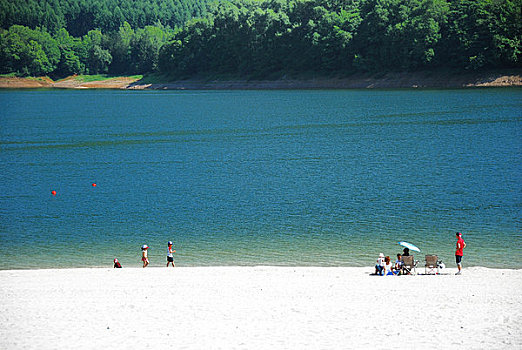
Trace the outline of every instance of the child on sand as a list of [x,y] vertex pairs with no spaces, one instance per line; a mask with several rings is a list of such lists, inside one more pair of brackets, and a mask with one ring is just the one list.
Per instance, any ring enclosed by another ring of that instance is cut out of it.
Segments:
[[147,245],[143,245],[141,248],[142,252],[142,259],[141,259],[143,263],[143,268],[147,267],[149,264],[148,256],[147,251],[149,247]]
[[116,257],[113,262],[114,262],[114,268],[122,268],[121,264],[120,263]]
[[169,265],[169,263],[172,263],[172,267],[175,267],[173,256],[173,253],[176,252],[176,251],[172,249],[172,245],[173,245],[172,241],[168,241],[168,246],[167,263],[167,268]]

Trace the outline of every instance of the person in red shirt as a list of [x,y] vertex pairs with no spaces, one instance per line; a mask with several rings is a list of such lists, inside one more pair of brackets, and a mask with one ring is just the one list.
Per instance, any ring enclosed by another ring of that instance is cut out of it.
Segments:
[[115,258],[113,262],[114,262],[114,268],[122,268],[122,266],[120,262],[119,262],[117,258]]
[[459,271],[455,274],[457,275],[461,275],[462,265],[461,263],[463,255],[463,250],[466,246],[466,244],[462,238],[462,234],[458,231],[456,234],[457,241],[456,246],[456,251],[455,253],[457,266]]

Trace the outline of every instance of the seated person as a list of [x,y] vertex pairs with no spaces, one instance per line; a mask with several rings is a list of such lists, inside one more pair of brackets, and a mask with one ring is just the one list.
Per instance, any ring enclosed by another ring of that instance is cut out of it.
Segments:
[[391,260],[389,256],[386,256],[385,259],[384,271],[384,275],[394,275],[394,273],[392,269],[393,267],[393,263],[392,265]]
[[394,270],[397,275],[399,275],[402,269],[403,261],[402,263],[402,258],[401,254],[397,254],[397,259],[392,269]]
[[410,256],[409,252],[409,248],[405,248],[404,247],[402,256]]
[[122,266],[118,260],[118,259],[115,258],[114,261],[114,268],[122,268]]
[[382,276],[384,272],[384,257],[383,253],[380,253],[379,256],[378,260],[377,258],[377,263],[375,266],[375,273],[376,275],[380,275]]

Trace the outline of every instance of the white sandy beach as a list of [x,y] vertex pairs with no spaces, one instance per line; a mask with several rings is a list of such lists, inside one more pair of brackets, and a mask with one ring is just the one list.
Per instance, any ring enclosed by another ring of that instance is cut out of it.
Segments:
[[371,268],[255,267],[179,267],[173,268],[154,268],[30,270],[0,270],[0,349],[361,349],[426,349],[435,348],[488,349],[522,349],[522,271],[479,268],[465,268],[462,276],[454,276],[455,269],[445,269],[446,275],[430,276],[370,276]]

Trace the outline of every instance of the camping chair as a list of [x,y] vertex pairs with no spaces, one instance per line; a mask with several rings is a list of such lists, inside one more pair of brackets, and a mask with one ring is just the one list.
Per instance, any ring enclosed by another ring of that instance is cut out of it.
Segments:
[[[414,260],[414,256],[402,256],[402,263],[403,261],[402,268],[402,274],[404,275],[409,274],[416,274],[416,267],[418,263],[419,262]],[[412,272],[413,269],[413,273]]]
[[425,258],[425,273],[428,274],[439,274],[439,269],[440,265],[443,261],[439,260],[437,255],[426,255]]

